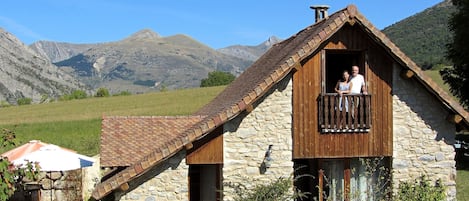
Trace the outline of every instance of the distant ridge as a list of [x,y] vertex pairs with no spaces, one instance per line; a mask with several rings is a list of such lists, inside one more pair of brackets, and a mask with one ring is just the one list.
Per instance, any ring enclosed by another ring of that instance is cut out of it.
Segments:
[[250,66],[253,61],[220,53],[186,35],[180,34],[164,37],[149,29],[143,29],[121,40],[113,42],[98,44],[78,54],[64,60],[55,63],[56,65],[70,73],[93,89],[104,87],[109,89],[113,92],[124,91],[129,91],[133,93],[140,93],[158,90],[199,87],[201,80],[207,77],[208,73],[216,70],[229,72],[235,75],[240,74],[246,67]]
[[47,58],[53,63],[64,60],[79,54],[87,50],[97,46],[99,44],[75,44],[63,42],[43,41],[38,41],[28,46],[34,51],[42,56],[42,57]]
[[265,41],[256,46],[250,46],[236,45],[230,46],[216,50],[222,53],[240,58],[246,59],[251,61],[255,61],[271,47],[276,43],[281,42],[282,40],[275,36],[271,36]]
[[14,36],[8,32],[0,28],[0,101],[5,101],[11,104],[16,104],[18,99],[25,98],[32,98],[33,102],[47,101],[47,99],[52,99],[76,89],[84,89],[84,86],[77,80],[59,69],[47,59],[38,54],[20,41]]

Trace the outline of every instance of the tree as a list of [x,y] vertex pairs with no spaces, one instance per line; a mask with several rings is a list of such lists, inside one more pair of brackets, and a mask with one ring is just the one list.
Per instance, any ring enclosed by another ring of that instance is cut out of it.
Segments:
[[450,92],[458,98],[459,98],[461,103],[464,107],[469,108],[469,55],[469,39],[466,37],[469,36],[469,0],[452,0],[453,5],[457,8],[456,12],[449,18],[449,27],[453,35],[452,41],[447,46],[447,53],[446,57],[453,63],[452,67],[445,68],[439,71],[445,83],[449,84]]
[[201,80],[201,84],[200,87],[207,87],[216,86],[227,85],[232,82],[235,78],[236,77],[232,74],[228,72],[217,71],[213,71],[208,73],[208,78],[204,79]]
[[[10,162],[7,158],[0,157],[0,201],[5,201],[9,199],[13,195],[15,191],[18,187],[22,187],[24,179],[32,181],[37,180],[39,173],[39,167],[33,167],[33,163],[27,163],[26,167],[11,168],[12,166]],[[14,144],[14,140],[16,136],[15,131],[3,128],[1,132],[0,141],[2,147],[6,147]]]
[[97,91],[95,96],[98,97],[109,97],[110,95],[109,91],[107,90],[109,89],[103,88],[99,88]]

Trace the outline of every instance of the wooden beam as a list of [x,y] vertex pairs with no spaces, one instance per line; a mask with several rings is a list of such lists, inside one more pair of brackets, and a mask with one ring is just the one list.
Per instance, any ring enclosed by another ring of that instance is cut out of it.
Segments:
[[412,71],[408,69],[403,69],[400,73],[400,75],[402,78],[409,79],[413,77],[415,73]]
[[293,71],[295,72],[299,71],[302,67],[300,63],[298,61],[293,67]]
[[185,148],[187,150],[189,150],[193,148],[193,143],[191,142],[187,144],[186,143]]
[[460,115],[458,114],[449,114],[446,119],[450,122],[453,123],[457,124],[461,122],[463,119],[464,118]]
[[129,185],[126,181],[126,183],[120,185],[118,189],[120,191],[124,192],[128,190],[129,190]]
[[250,104],[246,106],[246,111],[247,113],[251,113],[252,112],[254,108],[252,104]]

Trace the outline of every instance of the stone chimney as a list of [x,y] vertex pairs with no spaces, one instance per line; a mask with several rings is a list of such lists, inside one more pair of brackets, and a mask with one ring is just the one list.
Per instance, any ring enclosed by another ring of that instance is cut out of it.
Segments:
[[328,5],[313,5],[309,7],[314,10],[315,10],[315,22],[317,22],[328,17],[327,11],[329,7]]

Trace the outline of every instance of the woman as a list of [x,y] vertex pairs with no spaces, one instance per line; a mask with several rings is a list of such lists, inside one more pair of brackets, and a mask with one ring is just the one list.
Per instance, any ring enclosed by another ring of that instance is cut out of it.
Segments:
[[[335,87],[335,92],[338,93],[339,97],[339,111],[340,111],[342,111],[343,99],[345,99],[345,112],[348,112],[349,110],[348,105],[348,98],[342,95],[345,94],[350,94],[353,83],[351,82],[350,81],[350,76],[347,70],[344,70],[342,74],[342,78],[341,79],[337,81],[337,83]],[[339,113],[340,117],[340,120],[339,125],[342,125],[343,114]]]

